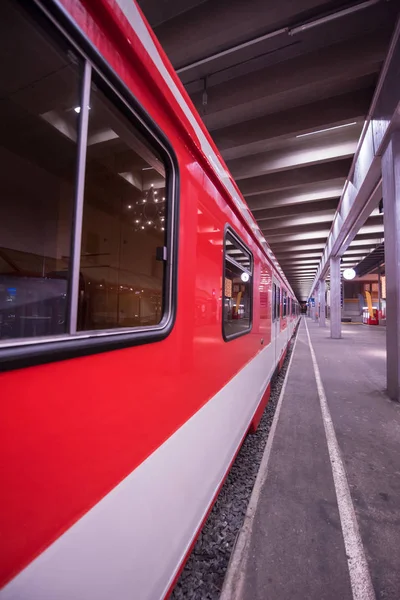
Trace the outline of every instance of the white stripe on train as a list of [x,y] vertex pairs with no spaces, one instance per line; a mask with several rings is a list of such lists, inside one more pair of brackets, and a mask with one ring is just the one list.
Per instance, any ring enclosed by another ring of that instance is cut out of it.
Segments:
[[[165,596],[197,533],[246,431],[274,370],[274,345],[271,343],[243,368],[237,375],[146,460],[0,591],[0,600],[109,600],[113,598],[120,600],[159,600]],[[277,339],[277,346],[283,351],[293,330],[294,321]]]

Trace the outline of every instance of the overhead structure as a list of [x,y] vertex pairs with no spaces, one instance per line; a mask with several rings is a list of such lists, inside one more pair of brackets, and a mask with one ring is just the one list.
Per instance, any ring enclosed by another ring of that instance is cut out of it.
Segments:
[[[398,13],[398,3],[393,1],[369,0],[362,2],[307,0],[292,2],[266,3],[262,0],[224,2],[217,0],[176,0],[171,4],[158,0],[139,0],[140,5],[203,119],[298,298],[305,301],[309,296],[369,109],[380,72],[386,56]],[[383,235],[383,215],[376,209],[352,241],[351,249],[354,265],[381,242]]]

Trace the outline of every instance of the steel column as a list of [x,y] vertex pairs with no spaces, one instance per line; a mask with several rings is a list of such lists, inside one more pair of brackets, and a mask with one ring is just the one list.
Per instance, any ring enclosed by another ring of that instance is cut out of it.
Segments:
[[392,135],[388,145],[382,157],[382,170],[384,218],[385,252],[386,298],[386,312],[387,382],[388,395],[393,399],[400,400],[400,131],[395,131]]
[[331,257],[330,260],[330,324],[331,338],[336,339],[341,339],[341,280],[340,265],[341,257]]
[[319,290],[317,286],[314,292],[314,298],[315,306],[313,316],[313,321],[316,322],[318,321],[319,305]]
[[319,326],[321,327],[325,327],[326,323],[325,318],[326,320],[326,291],[325,280],[321,279],[319,283],[320,306],[319,321]]

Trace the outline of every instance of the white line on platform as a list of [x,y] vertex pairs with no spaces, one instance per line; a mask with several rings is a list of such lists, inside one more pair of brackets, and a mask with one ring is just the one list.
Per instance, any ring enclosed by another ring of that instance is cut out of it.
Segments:
[[305,321],[308,339],[313,365],[328,448],[341,524],[353,597],[354,600],[375,600],[375,594],[358,526],[357,519],[352,501],[346,474],[328,405],[324,388],[306,320]]
[[268,474],[269,462],[272,447],[288,378],[294,355],[298,336],[298,329],[296,335],[288,367],[276,408],[271,428],[268,436],[267,443],[260,464],[257,476],[250,499],[242,527],[236,541],[230,560],[219,600],[241,600],[245,577],[245,572],[248,555],[253,523],[261,491]]

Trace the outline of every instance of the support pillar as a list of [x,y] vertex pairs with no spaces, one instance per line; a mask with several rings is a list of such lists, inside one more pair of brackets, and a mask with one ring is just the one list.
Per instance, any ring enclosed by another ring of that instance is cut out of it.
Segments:
[[319,326],[321,327],[325,327],[326,323],[325,318],[326,320],[326,302],[325,304],[326,291],[325,280],[321,278],[319,285],[320,304],[319,321]]
[[387,388],[389,396],[395,400],[400,400],[400,131],[395,131],[392,135],[388,145],[382,157],[382,180],[384,215],[385,257],[386,292],[386,326],[387,368]]
[[318,302],[319,296],[319,288],[318,285],[314,291],[314,302],[315,306],[314,309],[313,320],[314,322],[318,322],[319,306],[319,300]]
[[341,256],[337,257],[331,257],[330,262],[330,324],[331,338],[336,339],[341,339],[341,279],[340,266]]

